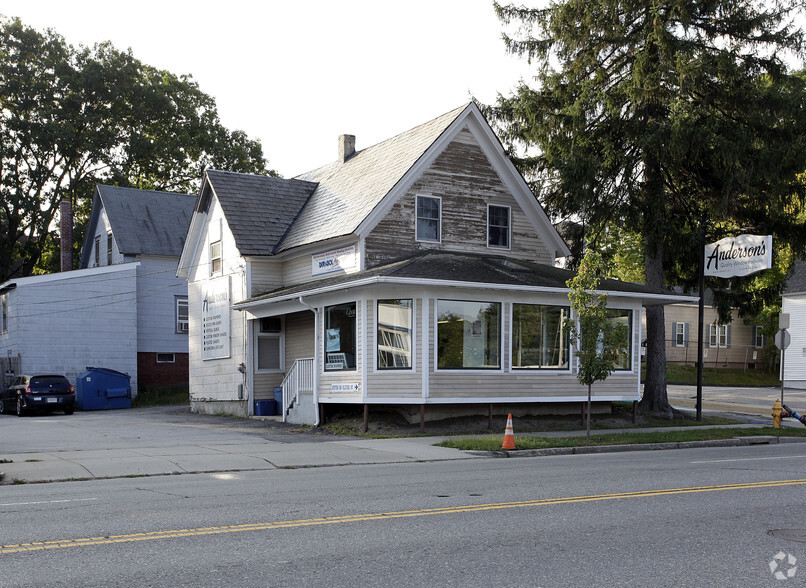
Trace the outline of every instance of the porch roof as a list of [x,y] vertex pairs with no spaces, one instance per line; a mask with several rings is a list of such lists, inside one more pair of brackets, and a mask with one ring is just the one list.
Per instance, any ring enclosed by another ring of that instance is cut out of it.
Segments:
[[[258,306],[291,300],[301,297],[340,291],[344,289],[383,283],[430,286],[475,287],[487,290],[505,290],[531,292],[569,293],[566,282],[575,275],[573,271],[530,262],[505,256],[428,250],[405,258],[362,271],[277,289],[242,301],[233,306],[239,310],[247,310]],[[600,283],[600,292],[632,298],[640,298],[644,306],[696,300],[698,298],[674,293],[669,290],[648,287],[643,284],[607,279]]]

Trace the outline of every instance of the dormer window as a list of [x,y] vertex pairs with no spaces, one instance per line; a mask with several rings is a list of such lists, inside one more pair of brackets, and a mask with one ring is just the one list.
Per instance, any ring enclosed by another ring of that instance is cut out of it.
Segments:
[[441,199],[437,197],[424,196],[418,195],[416,198],[416,241],[441,242]]
[[490,205],[488,207],[488,247],[510,249],[510,207]]

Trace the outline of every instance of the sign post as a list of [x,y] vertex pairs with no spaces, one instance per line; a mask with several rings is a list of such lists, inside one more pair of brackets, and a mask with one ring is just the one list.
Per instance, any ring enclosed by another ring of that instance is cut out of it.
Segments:
[[790,315],[787,313],[782,313],[779,317],[779,330],[775,336],[775,344],[778,349],[781,350],[781,403],[783,406],[784,400],[784,385],[785,363],[785,351],[791,343],[791,336],[787,329],[789,328],[790,320]]

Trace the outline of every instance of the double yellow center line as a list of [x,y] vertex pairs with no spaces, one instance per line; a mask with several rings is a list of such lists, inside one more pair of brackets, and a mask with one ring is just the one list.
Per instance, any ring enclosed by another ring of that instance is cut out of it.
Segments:
[[652,497],[692,493],[782,487],[806,484],[806,479],[772,481],[652,490],[597,495],[539,499],[533,500],[447,507],[382,513],[373,513],[284,521],[161,531],[108,536],[25,543],[0,546],[0,554],[14,553],[73,547],[81,547],[185,537],[192,537],[209,535],[335,524],[339,524],[399,518],[416,517],[528,507],[601,501],[615,499]]

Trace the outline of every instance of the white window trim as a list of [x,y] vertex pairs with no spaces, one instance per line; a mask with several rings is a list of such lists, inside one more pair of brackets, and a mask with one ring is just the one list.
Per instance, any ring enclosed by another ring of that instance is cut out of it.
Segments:
[[[276,332],[262,332],[260,329],[260,319],[252,321],[254,324],[254,364],[255,368],[254,373],[259,374],[281,373],[285,371],[285,324],[284,317],[279,317],[281,321],[280,331]],[[279,355],[278,368],[274,369],[259,368],[259,339],[263,338],[272,338],[278,340],[278,353]]]
[[434,373],[475,374],[501,374],[505,373],[504,349],[504,339],[503,332],[499,332],[499,368],[440,368],[438,364],[439,339],[438,328],[439,306],[440,301],[491,303],[500,304],[500,321],[499,330],[502,331],[505,324],[505,303],[500,300],[461,298],[437,298],[434,300],[433,325],[433,332],[434,336],[433,347],[433,359]]
[[[189,306],[188,297],[184,296],[174,296],[175,322],[176,334],[188,334],[189,330]],[[187,319],[181,321],[179,312],[180,302],[184,302],[187,312]],[[184,329],[181,328],[184,322]]]
[[100,245],[101,241],[99,235],[95,235],[94,245],[95,249],[94,253],[94,257],[95,267],[100,267]]
[[113,235],[110,230],[107,234],[107,240],[106,245],[107,253],[106,257],[107,261],[107,265],[112,265],[114,256],[114,244]]
[[[512,211],[510,206],[493,204],[488,203],[487,210],[487,220],[486,225],[487,229],[486,238],[487,248],[503,251],[511,250],[512,246]],[[491,228],[490,219],[491,214],[490,213],[492,207],[506,209],[508,218],[507,219],[508,224],[507,229],[507,246],[491,245],[490,242],[490,232]]]
[[573,361],[575,357],[574,347],[569,338],[568,353],[568,368],[548,368],[522,367],[514,365],[514,350],[513,346],[514,340],[514,305],[550,306],[568,309],[568,316],[570,319],[572,310],[570,306],[554,303],[556,302],[510,302],[505,304],[508,308],[509,320],[508,344],[509,346],[509,360],[508,371],[515,374],[520,373],[524,374],[529,373],[554,374],[570,374],[572,371]]
[[[156,355],[156,363],[161,364],[171,364],[176,362],[176,357],[175,353],[163,352],[157,352]],[[171,356],[171,360],[161,360],[159,356]]]
[[[322,353],[321,374],[325,377],[336,374],[356,374],[360,371],[359,366],[362,362],[366,364],[366,357],[362,357],[359,363],[359,349],[363,355],[366,351],[365,336],[363,332],[364,325],[360,316],[360,310],[366,307],[366,300],[357,298],[322,306],[322,315],[320,335],[320,352]],[[355,326],[356,330],[356,348],[355,367],[351,369],[344,369],[340,370],[332,369],[326,369],[327,360],[326,341],[326,335],[327,323],[326,310],[333,306],[337,306],[350,303],[354,303],[356,308]]]
[[[417,348],[416,344],[417,318],[416,308],[417,298],[413,297],[402,298],[378,298],[373,300],[375,309],[374,312],[375,343],[373,369],[373,373],[382,374],[390,374],[415,372],[417,364],[416,358]],[[380,368],[378,364],[378,325],[379,321],[378,304],[379,300],[391,300],[393,299],[405,299],[412,300],[411,313],[411,334],[410,367],[406,368]]]
[[[434,243],[442,243],[441,239],[443,223],[442,220],[442,198],[438,196],[434,196],[425,194],[417,194],[415,197],[415,206],[414,210],[415,222],[415,239],[417,242]],[[436,200],[438,203],[438,235],[436,240],[421,238],[418,229],[419,225],[418,206],[418,202],[420,198],[426,198]]]

